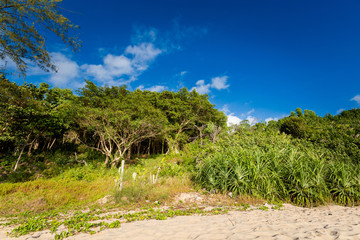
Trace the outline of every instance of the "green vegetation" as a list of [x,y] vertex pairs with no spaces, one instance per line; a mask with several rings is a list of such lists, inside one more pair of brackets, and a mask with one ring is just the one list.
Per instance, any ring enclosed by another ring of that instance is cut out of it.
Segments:
[[225,192],[229,191],[239,195],[248,194],[272,201],[278,199],[304,206],[311,206],[332,201],[340,204],[351,205],[359,201],[360,185],[359,179],[360,167],[351,161],[339,161],[333,158],[337,156],[327,149],[315,145],[306,141],[294,139],[287,135],[270,132],[243,130],[218,143],[216,153],[205,157],[199,165],[196,180],[202,186],[211,190],[215,189]]
[[[360,203],[360,109],[347,110],[336,116],[327,115],[323,117],[318,116],[312,111],[298,109],[288,117],[267,123],[258,123],[251,127],[246,121],[227,128],[225,115],[214,108],[207,96],[183,89],[177,92],[164,91],[160,93],[136,90],[132,92],[124,87],[99,87],[90,81],[75,94],[69,89],[50,88],[45,82],[37,86],[30,84],[16,85],[1,75],[0,82],[0,145],[0,214],[15,219],[7,223],[19,226],[11,233],[16,236],[44,229],[51,229],[56,239],[61,239],[80,232],[94,233],[105,228],[119,227],[121,223],[112,216],[113,222],[104,221],[99,214],[91,215],[93,211],[124,210],[160,207],[167,204],[178,206],[171,210],[142,213],[135,216],[121,217],[128,221],[152,218],[159,219],[193,213],[204,213],[188,203],[173,200],[181,193],[197,190],[206,195],[217,193],[224,194],[218,204],[237,206],[235,202],[240,202],[242,210],[246,210],[252,204],[266,202],[277,204],[270,209],[282,209],[281,201],[309,207],[329,203],[334,203],[351,206]],[[122,160],[126,162],[123,177],[118,172]],[[268,211],[270,207],[260,205],[257,209]],[[65,226],[67,231],[57,232],[59,226]],[[88,213],[83,212],[85,208],[90,209]]]
[[[80,43],[76,36],[72,36],[71,30],[78,27],[74,25],[69,20],[61,14],[59,5],[62,0],[0,0],[0,26],[1,30],[0,49],[0,58],[6,62],[13,62],[22,76],[25,77],[27,68],[29,61],[33,62],[41,69],[47,71],[56,71],[56,67],[51,60],[51,56],[46,48],[45,33],[51,32],[59,38],[73,50],[78,50]],[[6,71],[1,69],[0,72]]]
[[[190,92],[185,89],[175,92],[165,91],[161,93],[137,90],[133,92],[128,91],[125,86],[117,87],[98,87],[93,83],[88,81],[85,87],[77,91],[78,95],[74,95],[70,89],[50,88],[48,84],[43,83],[38,87],[31,84],[26,84],[19,86],[0,76],[0,111],[4,114],[0,115],[0,136],[2,160],[1,164],[4,170],[0,180],[5,180],[11,178],[12,173],[17,171],[21,164],[30,176],[40,172],[34,169],[34,163],[37,167],[40,161],[47,165],[52,163],[71,166],[75,162],[87,164],[89,160],[100,157],[93,152],[98,152],[104,156],[103,162],[105,166],[118,166],[122,159],[126,158],[128,162],[136,156],[164,153],[178,153],[187,143],[210,136],[214,140],[219,129],[225,128],[226,116],[214,108],[206,95],[201,95],[194,91]],[[52,161],[48,158],[54,154],[59,153],[61,160]],[[208,125],[213,128],[204,129]],[[27,158],[22,157],[27,154]]]
[[[49,229],[54,233],[54,240],[63,239],[81,232],[92,234],[99,232],[107,228],[120,228],[121,223],[145,220],[151,219],[162,220],[177,216],[184,216],[196,214],[203,215],[214,215],[226,213],[229,208],[214,208],[210,210],[207,210],[196,207],[192,207],[187,209],[175,209],[171,208],[166,210],[155,209],[150,207],[144,210],[133,213],[119,214],[102,214],[98,211],[93,211],[87,212],[77,211],[70,216],[58,221],[58,215],[32,217],[23,222],[11,232],[11,236],[17,237],[23,235],[33,232]],[[65,226],[67,230],[63,231],[57,231],[60,226]]]
[[[328,203],[334,203],[351,206],[360,203],[360,109],[352,109],[335,116],[329,114],[323,117],[317,116],[315,112],[298,108],[287,117],[267,123],[258,123],[251,127],[246,121],[227,128],[225,114],[217,110],[209,101],[208,96],[182,88],[178,92],[164,91],[160,93],[140,90],[130,91],[124,86],[99,87],[89,80],[75,95],[71,89],[52,88],[46,83],[17,85],[0,74],[0,215],[8,218],[0,225],[15,226],[10,235],[15,237],[49,228],[57,240],[82,232],[92,234],[107,228],[119,228],[121,223],[149,219],[165,220],[169,217],[193,214],[219,214],[227,211],[252,209],[250,204],[266,201],[276,204],[270,208],[280,210],[285,202],[310,207]],[[0,58],[6,62],[12,60],[21,74],[25,76],[28,60],[32,61],[45,71],[56,70],[45,47],[45,40],[39,27],[54,33],[74,50],[78,49],[79,41],[68,33],[76,27],[59,12],[58,5],[62,0],[35,0],[29,1],[1,0],[0,26],[3,32],[0,42]],[[176,198],[179,194],[196,190],[206,196],[222,193],[221,197],[211,201],[200,198],[202,207],[195,201],[186,203]],[[122,161],[126,161],[125,171],[118,170]],[[257,209],[269,211],[268,205],[259,205]],[[204,210],[210,204],[213,210]],[[176,207],[165,208],[167,203]],[[112,215],[110,209],[119,212]]]

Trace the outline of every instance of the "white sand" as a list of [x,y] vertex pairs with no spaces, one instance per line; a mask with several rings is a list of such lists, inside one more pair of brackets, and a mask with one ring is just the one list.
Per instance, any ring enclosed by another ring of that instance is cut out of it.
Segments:
[[[284,210],[274,210],[270,209],[267,211],[262,210],[242,211],[231,212],[225,215],[205,216],[187,216],[177,217],[163,221],[155,220],[142,221],[122,224],[120,228],[116,229],[108,229],[96,234],[92,235],[82,233],[67,239],[72,240],[88,239],[93,240],[115,240],[119,239],[136,240],[160,240],[195,239],[199,240],[228,239],[327,239],[349,239],[353,240],[360,239],[360,207],[351,208],[338,206],[332,206],[308,209],[296,207],[286,204]],[[47,231],[31,235],[23,236],[17,239],[53,239],[53,236]],[[15,239],[6,237],[4,228],[0,232],[0,239]]]

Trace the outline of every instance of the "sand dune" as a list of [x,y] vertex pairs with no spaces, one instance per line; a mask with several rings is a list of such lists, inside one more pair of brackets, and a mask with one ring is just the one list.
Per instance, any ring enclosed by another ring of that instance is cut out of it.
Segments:
[[[337,206],[330,206],[310,209],[306,208],[301,208],[286,204],[284,210],[277,210],[269,209],[268,211],[260,210],[234,211],[224,215],[206,216],[189,216],[177,217],[163,221],[155,220],[142,221],[123,224],[119,229],[109,229],[93,235],[85,234],[80,234],[67,238],[73,240],[87,239],[94,240],[115,240],[119,239],[144,240],[172,240],[195,239],[199,240],[228,239],[293,239],[349,239],[353,240],[360,239],[360,207],[353,208]],[[23,236],[18,239],[53,239],[53,236],[47,231],[31,235]],[[15,239],[4,236],[4,228],[0,234],[0,239]]]

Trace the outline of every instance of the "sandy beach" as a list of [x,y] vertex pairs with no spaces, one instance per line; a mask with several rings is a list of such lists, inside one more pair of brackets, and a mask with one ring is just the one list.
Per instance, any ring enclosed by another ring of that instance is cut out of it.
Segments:
[[[101,240],[129,239],[140,240],[170,240],[195,239],[199,240],[232,239],[332,239],[360,239],[360,207],[356,207],[328,206],[310,209],[297,207],[291,205],[285,204],[284,210],[279,210],[269,209],[268,211],[262,210],[233,211],[223,215],[203,216],[187,216],[177,217],[166,220],[152,220],[135,222],[122,224],[120,228],[116,229],[108,229],[92,235],[82,233],[68,238],[70,240],[78,240],[82,239]],[[44,231],[20,237],[19,240],[28,239],[52,239],[55,237],[47,231]],[[0,239],[15,239],[6,237],[6,231],[10,230],[2,228],[0,234]]]

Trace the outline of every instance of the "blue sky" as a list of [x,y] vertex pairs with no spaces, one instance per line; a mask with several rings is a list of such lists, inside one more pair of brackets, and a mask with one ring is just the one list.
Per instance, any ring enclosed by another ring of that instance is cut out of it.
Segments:
[[252,122],[280,118],[287,115],[298,107],[315,111],[318,115],[335,114],[343,109],[360,107],[360,2],[353,0],[340,1],[304,0],[300,1],[252,0],[223,1],[207,0],[175,0],[169,1],[149,0],[116,1],[112,0],[93,1],[63,0],[62,7],[69,10],[62,13],[80,27],[78,33],[83,45],[79,52],[72,53],[52,36],[47,36],[47,44],[59,69],[58,73],[46,74],[35,68],[30,68],[26,80],[36,84],[44,81],[56,86],[76,89],[82,86],[86,78],[100,85],[119,85],[126,84],[131,91],[137,88],[158,91],[166,89],[176,91],[182,87],[209,94],[211,102],[226,113],[231,121],[236,122],[240,119],[247,119]]

